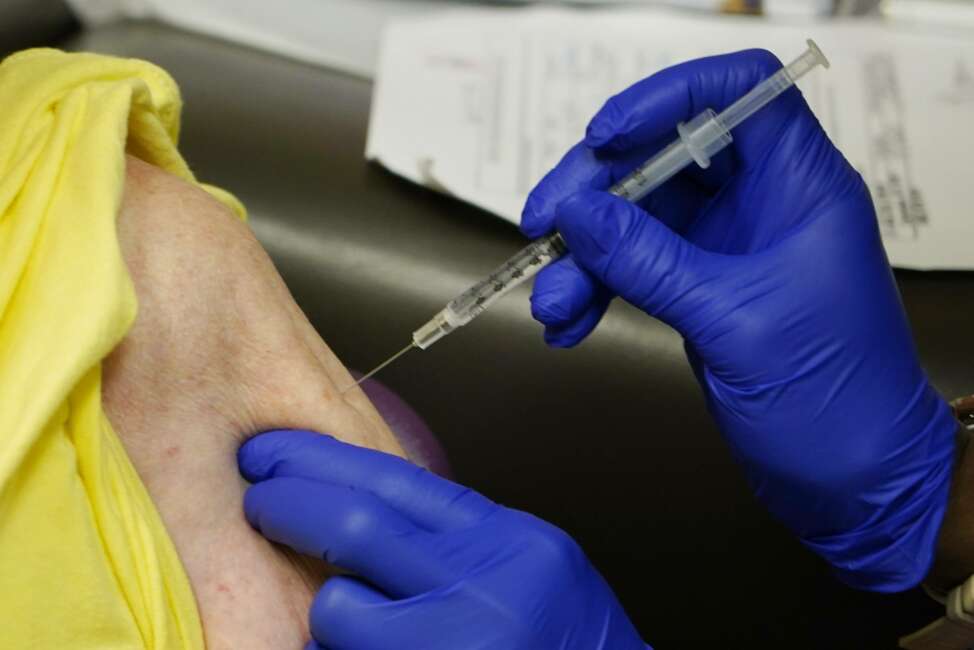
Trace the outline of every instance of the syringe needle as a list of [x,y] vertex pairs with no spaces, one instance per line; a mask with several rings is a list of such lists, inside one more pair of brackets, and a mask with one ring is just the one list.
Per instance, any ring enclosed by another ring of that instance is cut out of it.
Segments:
[[340,393],[343,394],[349,390],[357,386],[387,366],[414,347],[416,347],[416,343],[410,343],[410,344],[386,360],[352,384],[341,390]]

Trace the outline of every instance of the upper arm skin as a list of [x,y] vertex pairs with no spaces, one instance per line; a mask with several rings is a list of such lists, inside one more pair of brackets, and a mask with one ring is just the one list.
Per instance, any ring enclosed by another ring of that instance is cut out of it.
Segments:
[[132,330],[103,364],[103,405],[162,518],[191,580],[203,622],[208,649],[301,648],[307,637],[307,609],[326,572],[322,563],[285,554],[255,533],[242,517],[242,495],[247,486],[237,471],[236,450],[245,438],[271,428],[304,428],[328,433],[346,441],[402,455],[401,447],[366,397],[357,389],[341,394],[339,389],[353,382],[347,371],[310,325],[249,228],[206,192],[130,156],[128,162],[124,196],[117,224],[120,245],[135,287],[140,310]]

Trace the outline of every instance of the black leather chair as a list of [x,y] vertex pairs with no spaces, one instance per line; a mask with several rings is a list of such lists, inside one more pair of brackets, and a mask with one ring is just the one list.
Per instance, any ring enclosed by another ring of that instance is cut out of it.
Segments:
[[[675,332],[623,304],[614,304],[598,332],[576,350],[548,350],[529,314],[526,290],[521,290],[464,330],[424,352],[413,351],[380,375],[424,416],[446,447],[458,479],[499,501],[551,520],[575,536],[615,589],[647,640],[660,647],[892,648],[897,637],[939,615],[939,608],[918,591],[888,597],[848,590],[757,505],[708,416]],[[51,23],[0,44],[0,52],[32,42],[144,58],[169,69],[185,93],[183,152],[202,179],[234,190],[250,206],[252,227],[271,254],[295,296],[322,335],[349,366],[365,370],[407,343],[411,332],[456,293],[524,244],[515,229],[480,211],[401,180],[363,160],[371,86],[370,82],[154,24],[122,24],[64,37],[73,21],[63,10],[51,9]],[[967,345],[974,322],[974,275],[968,273],[897,273],[922,357],[937,386],[948,396],[974,391],[974,353]]]

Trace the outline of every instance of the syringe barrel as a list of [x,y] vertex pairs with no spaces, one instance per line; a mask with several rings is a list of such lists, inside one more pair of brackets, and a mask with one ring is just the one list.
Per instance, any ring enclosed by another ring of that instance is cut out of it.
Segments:
[[780,94],[792,86],[794,82],[785,68],[781,68],[727,108],[720,114],[719,118],[725,125],[728,130],[738,126],[750,116]]
[[680,123],[677,128],[680,137],[636,169],[611,188],[609,192],[621,197],[631,202],[637,202],[653,191],[686,167],[695,162],[703,169],[709,166],[711,157],[733,141],[728,129],[718,119],[713,110],[706,109],[686,123]]
[[548,264],[563,255],[568,250],[560,234],[556,233],[534,241],[500,266],[486,278],[462,293],[454,299],[432,319],[412,335],[417,348],[425,349],[453,330],[466,324],[475,318],[503,296],[535,275]]
[[564,240],[560,234],[556,233],[534,241],[500,266],[486,278],[452,300],[447,306],[464,325],[484,311],[496,301],[521,284],[525,282],[552,261],[562,256],[567,250]]
[[640,200],[660,186],[693,161],[692,156],[682,140],[677,139],[647,161],[638,167],[611,188],[609,192],[634,203]]

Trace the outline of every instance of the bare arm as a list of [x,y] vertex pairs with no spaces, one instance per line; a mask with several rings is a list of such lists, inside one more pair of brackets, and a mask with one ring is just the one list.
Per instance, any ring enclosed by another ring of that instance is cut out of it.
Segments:
[[291,427],[327,432],[347,442],[401,454],[401,449],[385,424],[361,391],[338,392],[352,381],[344,367],[310,325],[249,228],[205,192],[136,159],[129,158],[123,206],[118,219],[119,240],[138,295],[139,313],[133,329],[105,363],[103,401],[110,419],[158,509],[188,573],[202,617],[208,649],[299,648],[307,641],[307,609],[327,570],[322,562],[296,560],[254,533],[243,518],[241,503],[245,484],[237,472],[236,450],[244,439],[262,430]]

